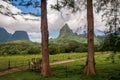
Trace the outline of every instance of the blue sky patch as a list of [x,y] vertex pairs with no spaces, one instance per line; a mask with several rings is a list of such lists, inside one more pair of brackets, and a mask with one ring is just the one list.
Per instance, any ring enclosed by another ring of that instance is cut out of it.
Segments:
[[33,15],[40,16],[41,15],[40,2],[42,1],[38,0],[31,0],[33,1],[29,0],[10,0],[12,4],[22,11],[23,14],[35,14]]

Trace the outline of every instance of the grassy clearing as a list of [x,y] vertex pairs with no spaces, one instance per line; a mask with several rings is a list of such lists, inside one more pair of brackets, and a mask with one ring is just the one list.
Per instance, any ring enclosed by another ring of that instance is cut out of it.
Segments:
[[28,70],[22,71],[10,74],[4,75],[5,76],[0,76],[0,80],[120,80],[120,64],[119,55],[116,55],[115,59],[115,63],[113,64],[112,65],[111,61],[106,61],[106,58],[110,55],[106,54],[102,54],[97,57],[96,58],[96,68],[97,74],[94,76],[87,76],[83,75],[84,66],[86,61],[86,59],[78,61],[68,63],[64,64],[57,65],[51,66],[52,72],[52,76],[48,77],[45,77],[45,78],[39,75],[41,74],[30,70]]
[[[6,56],[0,56],[0,70],[8,69],[9,62],[10,60],[10,66],[13,67],[17,67],[21,66],[28,65],[29,60],[31,60],[33,58],[41,58],[41,54],[38,54],[34,55],[20,55]],[[87,56],[86,55],[86,53],[71,53],[67,54],[69,53],[66,53],[62,54],[50,55],[50,62],[60,61],[64,60],[73,59],[77,59],[83,57]]]

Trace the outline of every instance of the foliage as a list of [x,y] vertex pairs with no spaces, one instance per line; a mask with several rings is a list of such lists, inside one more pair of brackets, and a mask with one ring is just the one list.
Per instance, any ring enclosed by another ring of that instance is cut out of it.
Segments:
[[87,47],[87,44],[85,43],[80,43],[74,40],[64,39],[60,39],[56,40],[54,42],[54,40],[49,42],[52,44],[50,45],[55,44],[56,44],[59,50],[57,50],[61,53],[65,53],[76,52],[86,52],[87,50],[86,51]]
[[120,9],[119,10],[120,6],[120,0],[96,0],[96,4],[94,5],[98,8],[97,9],[98,14],[101,10],[103,14],[102,17],[103,21],[106,21],[107,31],[108,32],[115,33],[117,30],[118,29],[120,28],[119,23],[120,25],[120,17],[119,19],[120,13],[119,15]]
[[0,55],[9,55],[22,54],[34,54],[41,53],[40,47],[41,49],[40,44],[34,42],[26,41],[18,40],[20,41],[15,41],[3,43],[0,44]]
[[51,55],[60,53],[59,50],[58,46],[55,44],[50,44],[49,47],[49,54],[51,54]]
[[101,49],[103,51],[113,51],[115,53],[116,52],[120,52],[120,36],[118,35],[111,34],[107,35],[103,42],[104,43],[100,46],[102,46]]
[[[21,54],[19,55],[30,54],[36,54],[41,53],[41,46],[40,44],[35,42],[25,41],[20,40],[18,41],[14,41],[5,43],[1,43],[0,46],[0,54],[1,56],[6,55],[17,55]],[[85,43],[80,43],[76,41],[72,40],[64,39],[60,39],[56,41],[50,41],[49,44],[49,52],[51,55],[56,54],[63,53],[78,52],[87,52],[87,44]],[[99,46],[100,45],[95,45],[95,51],[100,51]],[[117,43],[119,43],[118,41]],[[117,46],[119,46],[118,44]]]
[[114,62],[115,64],[115,59],[114,61],[116,53],[116,52],[120,52],[120,36],[115,34],[116,33],[110,33],[112,34],[108,34],[101,45],[101,49],[99,50],[104,51],[112,51],[112,53],[107,59],[107,60],[111,59],[113,64]]
[[80,0],[64,0],[60,1],[62,0],[57,0],[57,3],[55,5],[51,5],[51,9],[52,8],[58,11],[61,11],[62,7],[63,8],[71,9],[72,12],[77,12],[78,10],[82,10],[80,9],[84,7],[84,4],[86,4],[86,1]]

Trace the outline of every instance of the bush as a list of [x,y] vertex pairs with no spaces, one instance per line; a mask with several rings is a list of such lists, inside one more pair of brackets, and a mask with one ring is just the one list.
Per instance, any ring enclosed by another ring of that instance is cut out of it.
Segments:
[[56,46],[58,45],[52,44],[50,45],[49,46],[49,54],[51,54],[51,55],[59,53],[59,48]]

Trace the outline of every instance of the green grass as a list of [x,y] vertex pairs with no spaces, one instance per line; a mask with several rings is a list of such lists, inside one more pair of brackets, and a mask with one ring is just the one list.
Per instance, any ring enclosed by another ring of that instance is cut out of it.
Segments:
[[[9,66],[13,67],[17,67],[21,66],[28,65],[29,60],[31,60],[33,58],[41,58],[41,54],[37,54],[33,55],[20,55],[6,56],[0,56],[0,70],[3,70],[8,68],[9,62],[9,60],[11,65]],[[71,53],[67,54],[69,53],[66,53],[62,54],[50,55],[50,62],[60,61],[64,60],[73,59],[84,57],[86,56],[86,53]]]
[[[86,59],[73,62],[62,64],[51,66],[52,74],[52,75],[48,77],[43,77],[39,75],[41,74],[30,70],[28,70],[17,72],[11,74],[3,75],[5,76],[0,76],[0,80],[108,80],[110,79],[108,78],[113,78],[109,80],[119,80],[120,80],[120,63],[119,54],[116,55],[115,59],[115,63],[113,64],[112,65],[111,61],[106,61],[106,58],[110,55],[108,54],[102,54],[96,57],[96,68],[97,74],[94,76],[87,76],[83,75],[84,66],[86,61]],[[66,67],[67,65],[67,69],[66,71]]]

